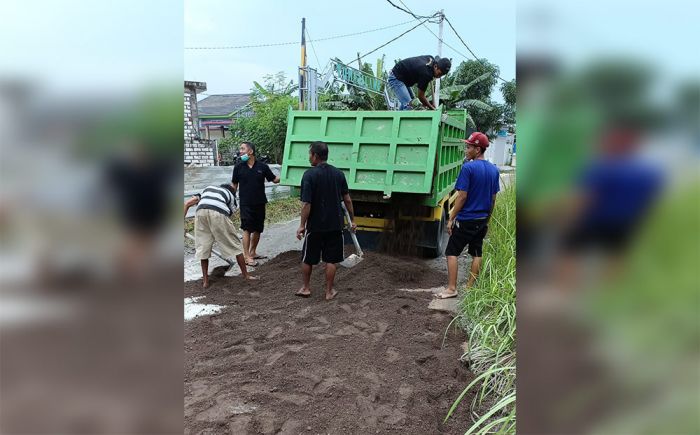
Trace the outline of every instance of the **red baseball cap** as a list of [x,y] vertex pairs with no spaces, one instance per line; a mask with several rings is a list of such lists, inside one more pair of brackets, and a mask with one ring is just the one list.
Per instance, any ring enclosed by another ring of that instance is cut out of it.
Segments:
[[484,134],[480,132],[475,132],[470,135],[468,139],[462,141],[468,144],[478,146],[485,149],[489,147],[489,142],[488,137]]

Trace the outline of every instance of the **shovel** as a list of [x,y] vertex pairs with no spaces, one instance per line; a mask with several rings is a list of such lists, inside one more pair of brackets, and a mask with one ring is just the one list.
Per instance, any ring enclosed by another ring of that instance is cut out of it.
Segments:
[[340,265],[347,268],[351,268],[355,266],[360,263],[363,259],[363,252],[360,246],[355,233],[352,229],[350,215],[343,202],[341,202],[341,205],[345,214],[348,224],[348,230],[352,239],[357,254],[352,254],[342,261]]
[[[237,264],[236,262],[230,259],[225,258],[220,252],[212,248],[211,252],[222,259],[229,264],[229,269],[225,272],[227,273],[231,271]],[[185,233],[185,236],[189,239],[193,241],[195,241],[195,237],[193,236],[189,233]]]

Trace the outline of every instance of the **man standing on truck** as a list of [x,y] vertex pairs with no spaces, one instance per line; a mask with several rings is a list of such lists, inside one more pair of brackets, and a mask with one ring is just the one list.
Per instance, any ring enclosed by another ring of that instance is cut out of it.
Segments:
[[266,258],[257,254],[257,247],[260,239],[260,235],[264,229],[266,205],[267,201],[265,190],[265,180],[277,183],[281,182],[279,176],[275,176],[267,164],[256,160],[255,146],[250,142],[242,142],[239,149],[241,162],[234,167],[232,178],[234,189],[239,190],[241,227],[243,231],[243,252],[247,266],[255,267],[259,264],[256,260]]
[[301,212],[301,220],[296,235],[299,240],[304,239],[302,251],[302,266],[303,286],[295,294],[301,297],[311,296],[310,281],[313,265],[319,264],[321,258],[325,263],[326,287],[325,300],[331,300],[338,294],[333,287],[337,264],[344,260],[343,244],[343,210],[340,202],[343,201],[350,217],[352,230],[356,229],[353,207],[346,179],[341,171],[327,163],[328,149],[326,142],[317,141],[310,144],[309,159],[312,167],[304,173],[301,183],[301,200],[303,204]]
[[448,73],[451,67],[451,62],[449,59],[425,55],[403,59],[394,66],[388,77],[388,85],[393,90],[400,102],[400,110],[406,110],[410,109],[409,103],[415,98],[411,89],[412,85],[417,85],[418,89],[418,98],[424,107],[432,110],[436,109],[432,103],[425,97],[425,92],[429,83],[434,79],[440,78]]
[[450,236],[445,253],[448,269],[448,288],[435,296],[442,299],[457,297],[458,257],[469,244],[468,252],[472,257],[471,269],[467,283],[467,289],[472,287],[479,273],[482,261],[482,249],[483,241],[488,229],[488,224],[495,204],[496,194],[500,190],[498,167],[484,159],[484,153],[489,144],[488,137],[483,133],[475,132],[465,141],[466,147],[465,153],[468,160],[462,167],[455,184],[455,188],[458,193],[454,206],[450,213],[447,228]]

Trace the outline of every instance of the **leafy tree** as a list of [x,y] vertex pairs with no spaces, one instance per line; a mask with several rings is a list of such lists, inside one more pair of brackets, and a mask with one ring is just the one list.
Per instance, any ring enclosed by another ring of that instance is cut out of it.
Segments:
[[[462,108],[467,109],[467,127],[478,130],[479,126],[476,122],[474,118],[482,113],[493,116],[491,113],[494,109],[493,105],[482,100],[467,97],[470,93],[471,89],[485,81],[490,79],[490,72],[485,73],[466,84],[456,84],[440,88],[440,102],[446,109]],[[429,100],[433,98],[431,89],[428,95]],[[480,122],[485,118],[483,116],[479,118]]]
[[500,88],[502,94],[505,102],[503,113],[503,119],[506,124],[515,124],[516,102],[516,83],[514,78],[513,80],[503,83]]
[[254,82],[254,87],[251,91],[251,104],[254,115],[247,118],[239,118],[231,127],[232,135],[229,141],[220,141],[220,149],[222,144],[232,153],[241,141],[250,141],[256,144],[256,153],[269,155],[273,162],[281,163],[287,127],[287,113],[289,106],[294,106],[297,101],[292,95],[298,88],[292,81],[287,82],[284,72],[280,72],[276,74],[264,76],[264,85]]
[[503,83],[500,88],[505,102],[507,105],[516,106],[516,83],[514,78],[513,80]]
[[[448,109],[467,109],[467,128],[477,130],[493,136],[500,126],[509,106],[495,103],[491,99],[491,93],[496,83],[499,72],[498,67],[483,59],[481,61],[471,60],[462,63],[450,74],[443,79],[440,91],[440,102]],[[428,91],[429,98],[432,98],[432,91]]]
[[478,60],[469,60],[461,62],[455,69],[442,80],[442,85],[445,87],[456,85],[467,85],[484,76],[487,77],[474,83],[464,95],[465,98],[479,100],[486,102],[490,97],[493,89],[497,82],[497,77],[500,73],[498,66],[492,64],[485,59]]

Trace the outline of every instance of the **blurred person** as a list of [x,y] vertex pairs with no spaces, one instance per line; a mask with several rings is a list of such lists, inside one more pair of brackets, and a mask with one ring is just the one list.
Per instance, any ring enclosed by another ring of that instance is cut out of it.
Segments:
[[562,242],[563,255],[558,256],[560,265],[556,269],[561,275],[559,283],[562,288],[577,287],[581,277],[578,272],[581,266],[580,257],[590,252],[604,255],[607,261],[602,278],[611,278],[630,242],[634,237],[643,219],[659,194],[662,184],[662,172],[659,165],[640,159],[638,155],[640,132],[637,128],[621,125],[614,125],[605,129],[600,142],[598,152],[584,168],[571,196],[567,200],[569,209]]
[[259,278],[251,276],[248,272],[241,245],[234,226],[230,218],[236,206],[234,194],[235,190],[231,184],[222,184],[218,186],[208,186],[203,189],[202,193],[194,196],[184,203],[184,216],[186,216],[190,207],[197,204],[195,219],[195,239],[196,251],[195,256],[200,260],[203,277],[203,288],[209,288],[208,267],[214,241],[220,245],[222,255],[226,258],[236,258],[243,277],[248,280],[254,280]]
[[474,132],[464,141],[466,145],[465,154],[468,161],[463,164],[455,184],[455,188],[458,193],[454,206],[450,212],[447,228],[450,237],[445,252],[448,270],[448,284],[447,288],[434,296],[441,299],[452,298],[458,296],[457,287],[458,264],[457,258],[463,251],[465,247],[469,244],[468,252],[472,257],[469,277],[466,285],[467,289],[472,287],[479,273],[482,261],[482,252],[483,240],[488,230],[488,224],[495,204],[496,196],[500,189],[498,167],[484,159],[484,154],[489,145],[488,137],[484,133]]
[[243,232],[243,252],[246,264],[252,267],[259,265],[256,260],[266,258],[256,253],[261,234],[264,229],[267,199],[265,192],[265,180],[278,184],[280,180],[279,176],[275,176],[267,164],[256,160],[255,144],[248,142],[242,142],[239,149],[241,162],[234,167],[232,177],[233,188],[239,192],[241,225]]
[[350,217],[352,231],[356,229],[353,206],[345,176],[340,170],[328,164],[328,148],[325,142],[317,141],[310,144],[309,159],[312,167],[304,173],[301,183],[301,197],[302,205],[300,225],[296,233],[297,239],[305,238],[302,250],[302,268],[303,286],[295,294],[301,297],[307,297],[311,295],[310,282],[312,267],[319,263],[322,258],[325,263],[326,289],[325,297],[327,301],[333,299],[337,293],[334,288],[334,282],[337,266],[344,258],[343,222],[344,214],[341,204],[343,201]]
[[108,161],[105,173],[108,192],[112,193],[117,205],[118,217],[126,230],[125,247],[118,255],[120,268],[129,276],[142,276],[148,268],[148,260],[153,254],[157,237],[167,218],[169,194],[174,170],[168,162],[154,156],[141,143],[132,143],[123,154]]
[[432,103],[425,97],[425,92],[430,82],[434,79],[438,79],[449,73],[451,66],[451,59],[441,58],[437,56],[424,55],[401,60],[392,69],[388,78],[388,85],[393,90],[400,102],[400,110],[409,110],[411,101],[415,98],[411,89],[416,84],[419,90],[418,94],[418,98],[425,108],[434,110],[436,109]]

